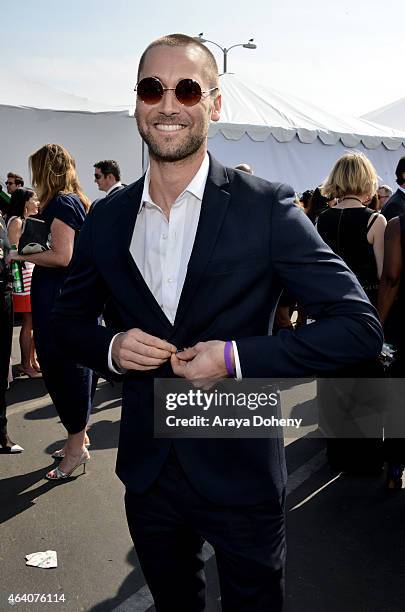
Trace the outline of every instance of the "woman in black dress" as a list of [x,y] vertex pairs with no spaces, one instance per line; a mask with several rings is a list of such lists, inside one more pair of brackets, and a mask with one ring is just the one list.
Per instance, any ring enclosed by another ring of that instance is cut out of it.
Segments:
[[62,459],[60,466],[46,474],[47,479],[61,479],[69,477],[78,466],[85,466],[90,457],[86,445],[86,427],[91,407],[91,371],[65,358],[62,347],[56,345],[50,327],[50,318],[54,303],[61,291],[68,273],[76,239],[84,222],[90,203],[82,191],[77,177],[74,160],[66,149],[57,144],[47,144],[31,155],[30,160],[32,175],[32,182],[40,201],[40,218],[49,225],[51,236],[51,248],[44,252],[27,256],[19,256],[14,253],[12,258],[35,263],[32,279],[31,295],[34,336],[42,372],[47,388],[60,418],[68,433],[67,441],[63,449],[54,453],[53,457]]
[[[361,153],[354,151],[346,154],[338,160],[322,187],[322,193],[328,197],[338,198],[337,204],[321,213],[317,222],[318,232],[335,253],[341,257],[355,274],[372,304],[376,306],[379,280],[382,271],[384,255],[384,234],[386,223],[385,217],[366,207],[378,188],[378,178],[375,170],[368,158]],[[382,466],[382,425],[374,432],[378,439],[367,438],[329,438],[327,445],[329,464],[339,470],[361,473],[378,473]],[[354,383],[355,379],[381,377],[383,373],[378,362],[367,362],[339,373],[340,378],[352,379],[358,393],[362,383]],[[360,401],[356,406],[345,406],[346,411],[362,409]],[[325,406],[324,419],[329,407]]]
[[346,153],[337,163],[321,189],[324,194],[338,198],[338,202],[334,207],[322,212],[318,219],[317,226],[318,231],[327,244],[341,257],[355,274],[372,303],[376,304],[379,279],[382,272],[384,253],[384,235],[386,224],[385,218],[367,207],[367,203],[371,200],[378,186],[378,180],[376,172],[370,161],[360,152]]

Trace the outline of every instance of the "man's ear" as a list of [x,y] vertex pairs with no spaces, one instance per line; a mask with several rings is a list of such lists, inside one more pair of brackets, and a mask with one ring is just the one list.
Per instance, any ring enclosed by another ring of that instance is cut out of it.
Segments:
[[214,121],[218,121],[220,118],[220,113],[222,101],[221,94],[220,94],[215,98],[214,103],[211,112],[211,120]]

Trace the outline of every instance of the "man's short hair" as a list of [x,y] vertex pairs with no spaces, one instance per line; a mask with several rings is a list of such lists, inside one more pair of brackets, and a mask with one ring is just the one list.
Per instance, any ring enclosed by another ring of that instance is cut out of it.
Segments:
[[23,187],[24,185],[24,181],[22,177],[22,176],[12,172],[8,172],[7,174],[7,178],[10,179],[14,179],[15,185]]
[[112,174],[116,180],[116,181],[120,181],[121,176],[119,164],[114,160],[104,160],[94,164],[94,168],[99,168],[102,173],[106,176],[108,174]]
[[138,69],[137,82],[139,82],[140,77],[144,64],[146,55],[149,50],[155,47],[161,46],[180,47],[185,47],[190,46],[199,49],[204,54],[205,60],[204,72],[210,87],[219,87],[219,82],[218,67],[214,56],[208,48],[201,42],[189,36],[178,33],[164,36],[151,42],[144,51],[140,59]]
[[398,185],[401,185],[405,183],[405,177],[404,179],[403,175],[405,172],[405,157],[401,157],[399,161],[396,170],[396,181]]
[[393,191],[390,186],[386,184],[383,184],[378,187],[378,190],[384,190],[386,196],[391,196],[393,192]]
[[246,163],[241,163],[236,166],[235,165],[235,169],[249,174],[253,174],[253,171],[250,165]]
[[307,189],[301,194],[300,201],[303,204],[304,208],[307,208],[314,193],[314,190],[310,189]]

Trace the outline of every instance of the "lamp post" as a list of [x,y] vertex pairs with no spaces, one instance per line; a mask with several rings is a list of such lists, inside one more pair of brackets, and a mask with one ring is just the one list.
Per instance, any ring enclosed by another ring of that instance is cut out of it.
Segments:
[[248,43],[242,44],[243,43],[233,45],[230,47],[226,48],[213,41],[207,39],[203,37],[203,31],[198,36],[194,37],[194,38],[202,43],[209,43],[213,44],[218,47],[222,51],[223,55],[223,73],[225,74],[227,71],[227,57],[230,50],[236,47],[242,47],[248,49],[256,49],[257,45],[253,43],[253,38],[249,39]]

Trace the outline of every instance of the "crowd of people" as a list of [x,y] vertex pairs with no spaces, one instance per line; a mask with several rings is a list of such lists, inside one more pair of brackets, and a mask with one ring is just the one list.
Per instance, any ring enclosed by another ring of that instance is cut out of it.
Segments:
[[[42,147],[29,158],[33,188],[25,188],[23,177],[10,171],[5,182],[10,199],[3,199],[1,208],[3,253],[2,268],[2,284],[5,301],[2,316],[5,330],[12,330],[13,311],[21,316],[20,346],[21,363],[17,368],[18,372],[33,378],[43,377],[45,384],[68,435],[66,445],[53,453],[52,457],[62,461],[60,465],[45,476],[50,479],[66,478],[78,466],[86,463],[89,458],[87,448],[90,443],[86,431],[86,427],[98,378],[89,369],[64,359],[63,353],[54,344],[49,323],[52,308],[67,275],[76,240],[87,213],[101,198],[91,203],[82,190],[76,173],[74,160],[63,146],[50,144]],[[19,242],[24,229],[25,219],[30,216],[44,221],[49,229],[51,248],[25,256],[18,255]],[[13,442],[8,434],[4,393],[8,383],[12,378],[10,363],[11,343],[10,332],[4,338],[4,363],[1,371],[2,405],[0,443],[3,450],[12,453],[22,452],[24,447]],[[108,196],[122,188],[119,164],[114,160],[104,160],[94,164],[94,179],[99,189]],[[21,262],[22,290],[12,292],[12,309],[10,299],[13,281],[7,261]],[[72,414],[72,405],[77,413]]]
[[[404,372],[405,338],[401,320],[405,291],[405,156],[396,167],[397,191],[378,183],[377,172],[364,154],[354,151],[341,156],[322,185],[296,196],[288,186],[268,183],[254,176],[248,163],[227,170],[207,154],[208,122],[219,118],[221,104],[216,62],[205,46],[183,35],[172,35],[153,42],[145,51],[139,64],[136,117],[140,133],[149,147],[150,165],[144,178],[127,187],[122,184],[118,163],[109,159],[95,163],[94,180],[107,197],[91,204],[81,187],[72,155],[60,144],[45,144],[29,157],[33,188],[25,188],[22,177],[10,172],[5,183],[12,200],[2,207],[0,276],[1,282],[0,322],[4,325],[0,365],[0,445],[11,454],[24,450],[8,436],[5,399],[11,346],[12,308],[9,279],[10,261],[22,264],[24,291],[12,296],[16,312],[21,313],[21,371],[32,378],[42,376],[68,437],[64,446],[52,455],[61,463],[45,475],[50,480],[66,479],[90,460],[87,428],[98,374],[124,376],[123,405],[117,472],[125,484],[127,518],[140,561],[159,611],[178,609],[178,579],[183,577],[181,610],[203,610],[201,561],[196,561],[204,537],[216,547],[224,611],[282,609],[285,549],[284,528],[285,468],[278,440],[180,440],[156,440],[153,436],[153,377],[179,376],[190,380],[253,377],[302,377],[377,360],[383,338],[375,307],[386,330],[386,340],[398,347],[397,374]],[[24,255],[17,251],[28,218],[34,216],[47,225],[50,235],[50,247]],[[401,488],[405,449],[399,440],[389,446],[388,488]],[[266,333],[282,290],[273,336]],[[253,540],[246,545],[240,536],[248,522]],[[175,539],[179,558],[166,554]],[[105,252],[104,232],[109,231],[109,254]],[[291,313],[297,307],[299,317],[294,325]],[[262,466],[256,472],[246,466]]]

